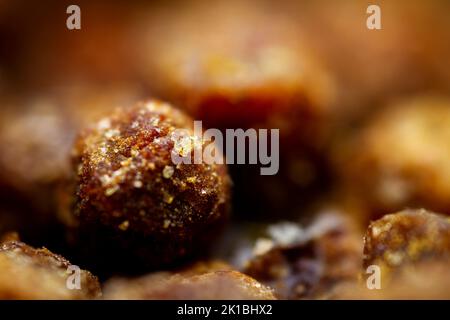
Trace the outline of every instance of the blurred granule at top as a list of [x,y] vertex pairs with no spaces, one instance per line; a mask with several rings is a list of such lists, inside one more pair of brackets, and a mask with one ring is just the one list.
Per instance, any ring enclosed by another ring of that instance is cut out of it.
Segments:
[[170,101],[174,101],[192,115],[193,119],[203,121],[205,127],[211,127],[225,130],[230,128],[279,129],[280,137],[280,171],[276,176],[262,177],[255,166],[231,166],[230,171],[235,182],[234,203],[238,216],[269,216],[276,212],[288,216],[296,205],[290,206],[293,202],[301,202],[321,181],[326,171],[323,167],[322,150],[333,123],[332,119],[336,110],[333,105],[334,85],[332,77],[316,58],[304,38],[295,19],[282,8],[265,3],[257,6],[246,3],[216,3],[212,6],[199,3],[184,10],[159,12],[142,26],[143,34],[143,70],[148,72],[147,80],[148,86]]
[[258,6],[234,2],[226,3],[220,2],[209,6],[198,4],[180,11],[163,11],[157,13],[155,18],[142,25],[143,70],[148,72],[148,83],[150,87],[156,86],[156,90],[165,98],[179,102],[196,119],[204,121],[207,126],[222,128],[270,126],[271,122],[276,123],[283,128],[282,134],[292,129],[288,114],[294,114],[296,109],[299,116],[312,117],[327,113],[329,106],[328,101],[332,92],[331,80],[310,51],[296,22],[289,14],[266,4]]

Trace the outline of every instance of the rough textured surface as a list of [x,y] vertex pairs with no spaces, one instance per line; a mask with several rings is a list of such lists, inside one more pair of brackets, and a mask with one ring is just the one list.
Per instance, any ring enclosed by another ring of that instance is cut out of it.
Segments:
[[69,276],[73,274],[67,271],[71,263],[59,255],[54,254],[45,248],[40,249],[36,249],[25,244],[19,241],[10,239],[0,243],[0,299],[85,299],[98,298],[101,294],[100,285],[96,277],[87,271],[81,269],[80,278],[81,290],[71,290],[67,288],[66,283]]
[[423,209],[421,210],[407,210],[394,214],[390,214],[370,224],[364,239],[365,244],[364,249],[364,267],[374,264],[380,264],[385,265],[389,269],[399,268],[406,264],[415,263],[425,260],[448,260],[450,257],[450,218],[427,211]]
[[118,109],[112,115],[99,121],[96,125],[82,133],[76,144],[74,155],[75,182],[73,212],[66,213],[65,220],[69,225],[73,225],[78,244],[88,254],[93,254],[98,264],[102,259],[109,271],[125,269],[137,271],[167,265],[194,253],[205,253],[197,249],[206,249],[205,244],[212,240],[224,223],[228,215],[230,181],[224,164],[174,164],[171,158],[172,151],[180,154],[191,155],[193,150],[174,143],[172,133],[177,129],[188,129],[191,147],[206,144],[202,137],[194,136],[192,131],[193,121],[172,106],[158,101],[149,101],[127,109]]
[[[422,209],[410,210],[389,214],[378,220],[371,223],[367,230],[365,237],[363,267],[359,281],[344,283],[337,286],[333,298],[340,299],[446,299],[450,298],[448,271],[450,267],[450,221],[448,217]],[[368,289],[376,283],[380,285],[379,289]]]
[[220,299],[224,300],[228,299],[237,300],[243,299],[260,300],[271,300],[275,299],[272,290],[256,281],[256,280],[239,272],[230,270],[220,271],[212,271],[204,273],[191,275],[182,273],[173,275],[161,273],[151,274],[134,280],[120,279],[113,279],[106,283],[104,299],[174,299],[193,300],[204,299],[208,300],[215,299]]
[[343,143],[336,146],[336,160],[337,168],[343,188],[347,189],[353,202],[357,202],[367,209],[368,215],[367,220],[378,218],[384,214],[401,210],[406,207],[422,207],[439,212],[448,213],[450,209],[450,155],[448,144],[450,137],[450,100],[438,97],[419,97],[391,105],[374,116],[369,121],[364,127]]

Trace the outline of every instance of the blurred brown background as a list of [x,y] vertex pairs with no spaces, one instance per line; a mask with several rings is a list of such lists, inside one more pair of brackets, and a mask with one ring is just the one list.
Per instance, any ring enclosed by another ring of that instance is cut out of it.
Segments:
[[[81,10],[81,30],[66,29],[67,7],[74,2],[64,1],[30,2],[1,0],[0,5],[0,118],[2,123],[1,144],[5,151],[0,187],[6,190],[3,210],[10,211],[14,197],[22,198],[22,193],[30,195],[39,208],[49,206],[45,199],[52,197],[53,191],[45,194],[46,189],[66,167],[66,157],[73,137],[86,121],[118,105],[127,105],[140,99],[152,96],[167,98],[159,92],[160,80],[154,72],[152,62],[156,49],[169,37],[178,37],[183,47],[183,38],[196,30],[215,29],[215,17],[231,13],[241,25],[252,24],[250,17],[257,16],[271,26],[288,21],[290,28],[301,36],[304,44],[325,67],[335,82],[336,99],[331,102],[339,124],[349,127],[367,117],[393,99],[428,93],[448,95],[450,91],[450,3],[444,0],[422,1],[375,1],[381,7],[382,30],[367,30],[366,25],[368,1],[179,1],[135,1],[131,2],[91,1],[76,1]],[[20,210],[29,211],[27,201]],[[59,138],[51,140],[53,144],[48,143],[48,136]],[[331,136],[339,135],[342,130],[336,130]],[[272,185],[285,182],[271,181]],[[13,144],[24,148],[11,148]],[[280,196],[280,203],[287,200]]]
[[[200,23],[207,18],[201,12],[206,6],[212,11],[221,11],[224,3],[231,7],[234,2],[178,1],[134,1],[129,2],[93,1],[77,1],[82,13],[82,29],[77,31],[66,30],[66,8],[73,2],[65,1],[28,2],[1,0],[0,5],[0,85],[4,94],[18,89],[20,93],[50,90],[54,87],[77,83],[92,83],[97,85],[128,84],[150,93],[143,60],[145,43],[149,41],[148,30],[156,30],[159,35],[163,35],[178,17],[193,16]],[[375,1],[382,9],[382,30],[372,31],[366,28],[366,7],[373,2],[356,0],[343,2],[325,1],[254,1],[247,3],[247,9],[275,15],[281,13],[291,16],[317,53],[329,66],[340,80],[344,104],[361,106],[389,96],[425,90],[436,90],[448,92],[450,88],[450,67],[447,61],[450,54],[449,34],[450,30],[450,4],[444,0],[422,1]],[[242,6],[244,1],[233,1]]]

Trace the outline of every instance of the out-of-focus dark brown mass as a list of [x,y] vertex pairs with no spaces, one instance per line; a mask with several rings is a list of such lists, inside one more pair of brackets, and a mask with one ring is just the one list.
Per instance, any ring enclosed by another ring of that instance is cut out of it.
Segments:
[[362,261],[362,240],[350,220],[340,214],[330,213],[318,217],[311,225],[304,229],[294,223],[288,223],[271,226],[272,239],[264,238],[259,239],[254,250],[254,256],[247,261],[243,272],[274,288],[277,296],[283,299],[296,299],[333,298],[335,287],[347,282],[351,283],[355,282],[359,275]]
[[69,269],[71,263],[62,257],[51,252],[45,248],[40,249],[36,249],[16,240],[10,239],[0,243],[0,299],[91,299],[101,297],[100,285],[97,278],[87,271],[81,269],[79,274],[80,280],[80,289],[71,289],[67,286],[69,276],[74,275],[74,270]]
[[197,4],[188,9],[163,14],[147,24],[148,33],[144,33],[148,49],[141,52],[145,57],[149,86],[165,99],[185,108],[194,119],[203,121],[205,127],[224,129],[278,129],[280,134],[280,161],[279,172],[274,176],[261,177],[258,166],[229,166],[235,182],[234,198],[237,215],[249,217],[276,214],[286,217],[318,186],[326,174],[321,153],[327,138],[327,132],[332,126],[332,119],[337,110],[333,104],[334,86],[331,76],[316,57],[301,33],[294,16],[266,4],[258,6],[244,2],[240,3],[232,2],[208,6]]
[[[277,127],[287,136],[293,129],[301,136],[305,136],[317,125],[316,121],[330,112],[329,101],[333,93],[333,85],[329,76],[309,48],[292,16],[281,10],[265,11],[265,6],[256,7],[246,3],[219,3],[212,7],[197,4],[188,9],[178,12],[165,12],[147,25],[148,30],[144,39],[149,51],[142,53],[147,62],[149,85],[158,87],[162,96],[170,101],[176,101],[196,119],[203,120],[208,127],[222,128]],[[164,26],[163,30],[153,25],[158,23]],[[155,76],[159,81],[152,81]],[[302,125],[300,132],[297,125]]]
[[[144,271],[148,268],[165,266],[193,254],[205,254],[207,246],[225,224],[229,209],[230,180],[225,165],[201,163],[197,164],[173,163],[172,154],[192,155],[195,148],[206,145],[206,141],[192,132],[193,121],[180,111],[168,104],[152,100],[127,109],[119,109],[81,134],[74,151],[74,162],[73,211],[65,214],[64,218],[73,228],[78,248],[91,257],[90,262],[98,269],[101,264],[109,272],[120,270]],[[190,143],[185,145],[174,140],[176,129],[186,129]]]

